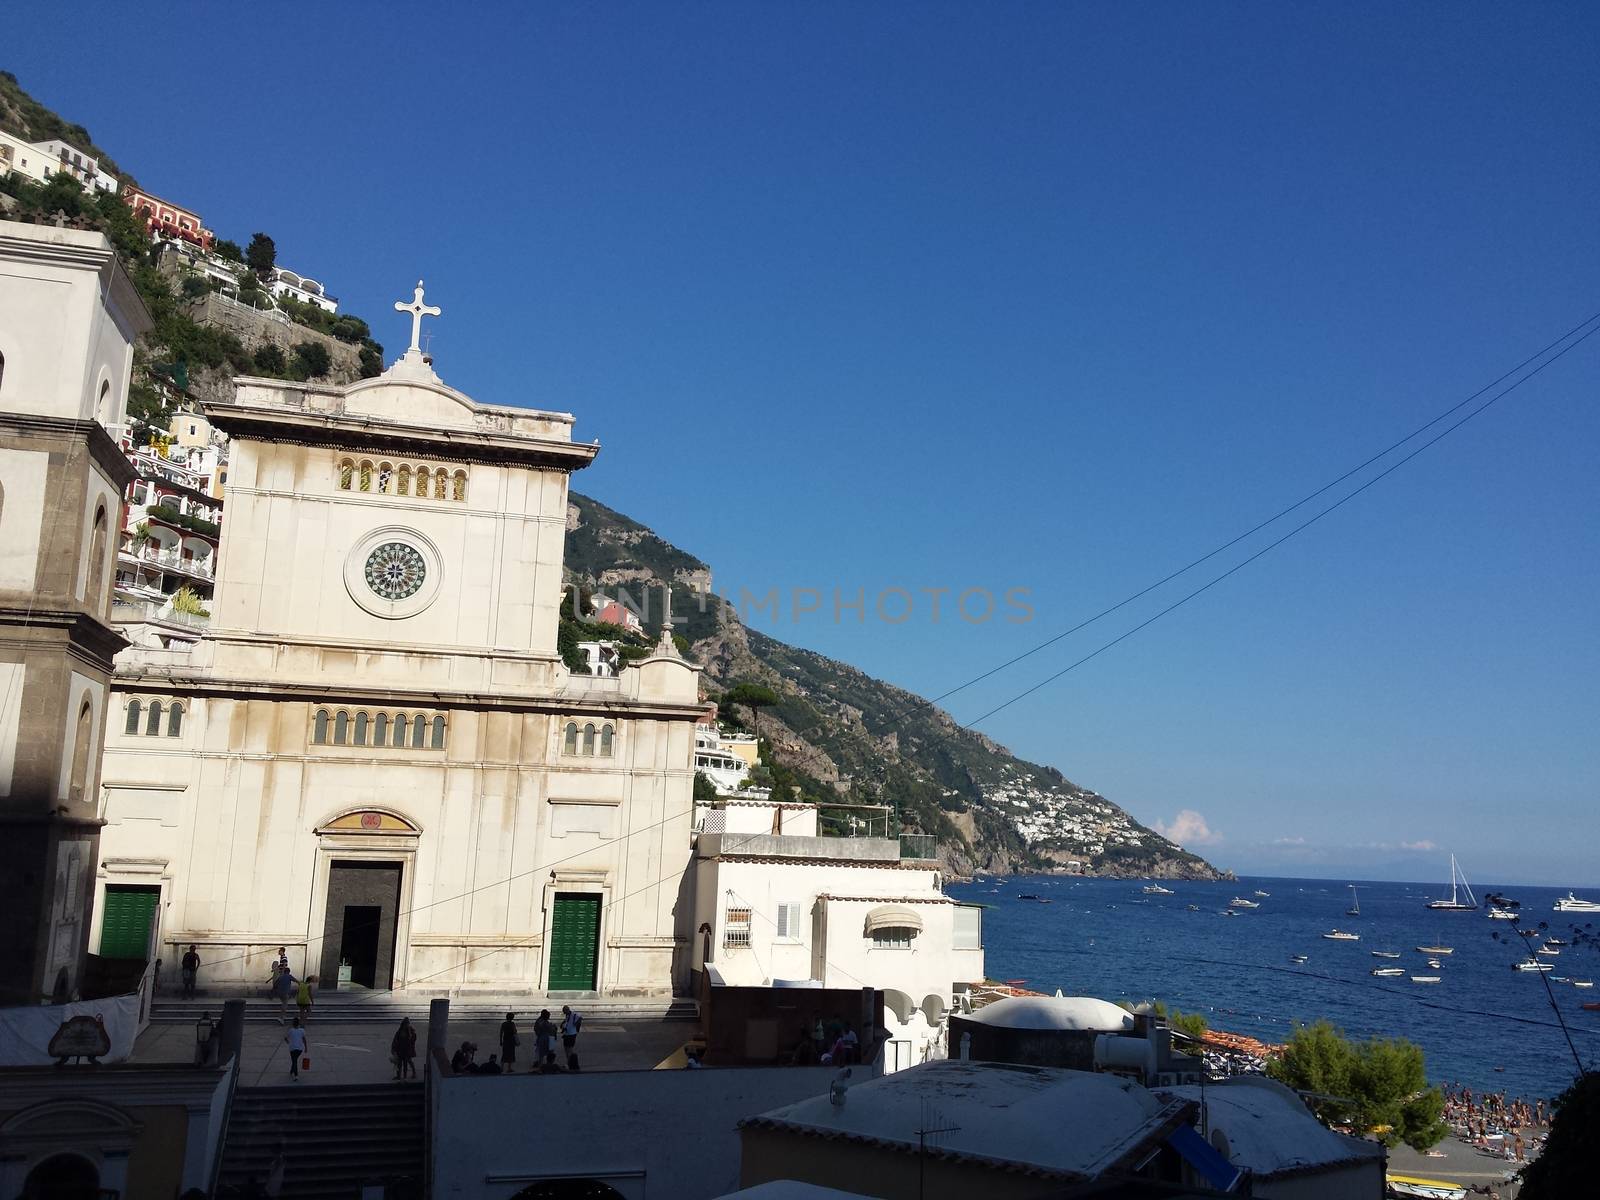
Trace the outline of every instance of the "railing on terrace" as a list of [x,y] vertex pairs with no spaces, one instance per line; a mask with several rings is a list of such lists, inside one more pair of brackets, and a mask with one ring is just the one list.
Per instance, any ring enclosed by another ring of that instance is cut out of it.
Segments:
[[937,839],[935,835],[916,833],[900,833],[899,838],[900,854],[903,859],[930,860],[936,856],[937,846]]
[[214,571],[207,560],[185,557],[179,552],[146,549],[139,551],[126,551],[135,559],[164,567],[171,567],[208,580],[214,578]]
[[140,622],[152,622],[172,624],[202,630],[209,628],[210,616],[177,611],[169,606],[159,605],[150,601],[142,601],[118,599],[113,601],[111,615],[113,622],[127,623]]

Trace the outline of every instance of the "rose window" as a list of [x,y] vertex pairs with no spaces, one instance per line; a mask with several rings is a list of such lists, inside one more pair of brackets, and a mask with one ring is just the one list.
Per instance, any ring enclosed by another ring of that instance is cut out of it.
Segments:
[[422,555],[412,546],[399,542],[387,542],[376,547],[368,556],[365,566],[365,581],[373,592],[386,600],[397,601],[412,597],[422,586],[426,577],[426,566]]

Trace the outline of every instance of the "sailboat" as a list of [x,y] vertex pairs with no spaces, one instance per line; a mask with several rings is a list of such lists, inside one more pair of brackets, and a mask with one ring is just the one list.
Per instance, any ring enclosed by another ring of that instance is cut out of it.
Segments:
[[1352,906],[1347,911],[1346,915],[1358,917],[1360,913],[1359,900],[1357,890],[1355,885],[1350,885],[1350,889],[1352,893]]
[[[1434,910],[1468,911],[1477,909],[1478,905],[1453,853],[1451,859],[1451,895],[1449,899],[1438,899],[1428,902],[1427,907]],[[1466,900],[1459,899],[1461,891],[1465,892]]]

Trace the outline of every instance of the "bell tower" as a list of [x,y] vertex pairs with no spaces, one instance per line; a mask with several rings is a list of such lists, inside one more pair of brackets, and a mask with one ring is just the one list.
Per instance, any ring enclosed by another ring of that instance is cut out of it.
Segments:
[[109,622],[123,492],[135,474],[115,441],[124,423],[134,341],[152,322],[108,240],[100,233],[0,221],[0,914],[0,1005],[69,1000],[80,989],[100,845],[99,779],[114,655],[126,644]]

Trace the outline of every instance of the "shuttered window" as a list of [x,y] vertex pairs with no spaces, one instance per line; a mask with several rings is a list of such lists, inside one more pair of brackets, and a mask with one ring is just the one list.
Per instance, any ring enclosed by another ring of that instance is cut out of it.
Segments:
[[800,928],[801,906],[798,902],[785,902],[779,904],[777,912],[776,933],[777,940],[787,942],[797,942],[801,939]]
[[962,950],[975,950],[982,949],[982,909],[974,905],[959,905],[955,908],[953,935],[953,949]]

